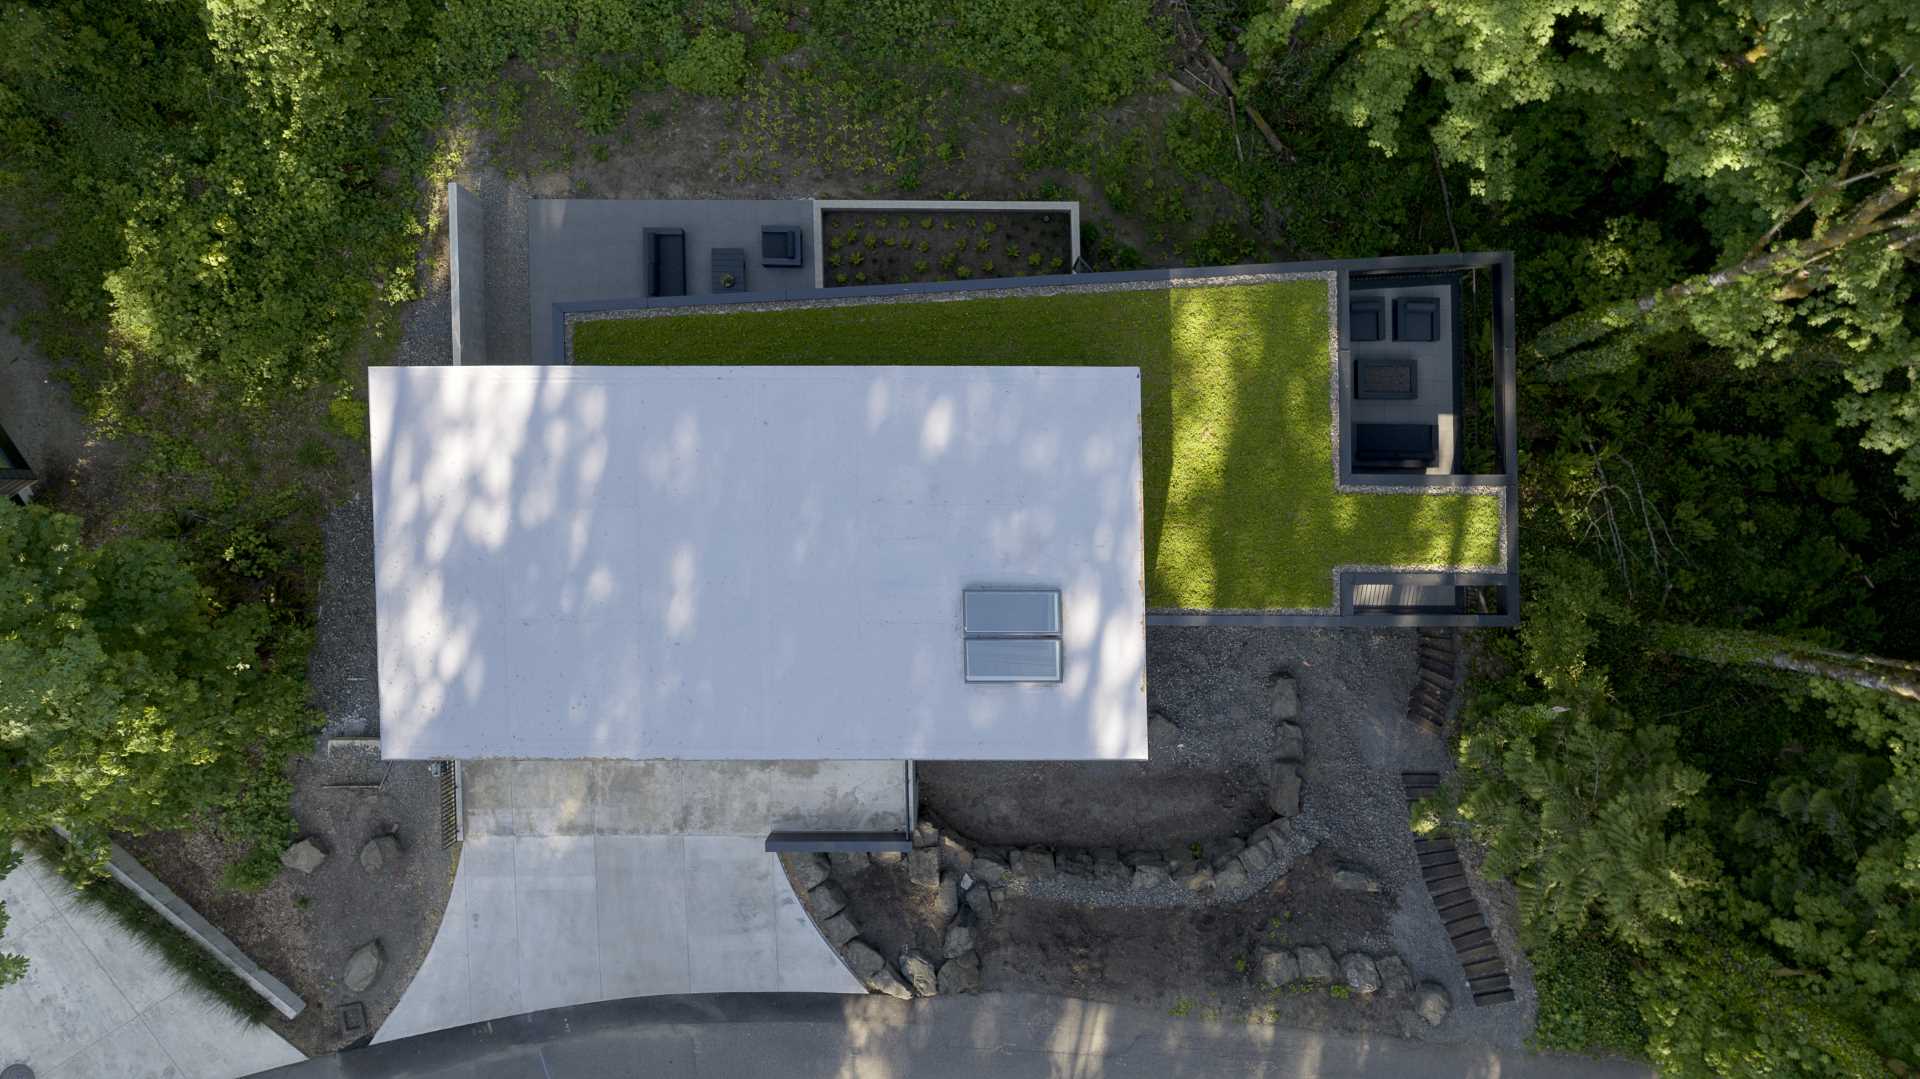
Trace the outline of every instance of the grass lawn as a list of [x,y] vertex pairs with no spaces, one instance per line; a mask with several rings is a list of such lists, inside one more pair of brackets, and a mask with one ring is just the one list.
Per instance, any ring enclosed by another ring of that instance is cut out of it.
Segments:
[[1160,608],[1320,608],[1334,605],[1331,571],[1336,565],[1491,565],[1498,559],[1499,507],[1493,496],[1341,494],[1333,487],[1327,285],[1318,279],[1278,283],[726,313],[701,313],[587,322],[574,328],[574,358],[579,364],[741,364],[1139,365],[1141,372],[1148,604]]

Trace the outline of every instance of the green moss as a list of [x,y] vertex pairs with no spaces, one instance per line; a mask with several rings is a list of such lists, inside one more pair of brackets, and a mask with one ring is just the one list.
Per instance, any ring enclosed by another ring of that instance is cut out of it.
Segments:
[[1315,280],[1266,284],[712,313],[584,322],[574,330],[574,358],[581,364],[1062,364],[1139,366],[1141,375],[1148,603],[1153,607],[1275,609],[1332,606],[1331,570],[1337,565],[1488,565],[1498,561],[1499,501],[1489,496],[1340,494],[1333,482],[1326,284]]

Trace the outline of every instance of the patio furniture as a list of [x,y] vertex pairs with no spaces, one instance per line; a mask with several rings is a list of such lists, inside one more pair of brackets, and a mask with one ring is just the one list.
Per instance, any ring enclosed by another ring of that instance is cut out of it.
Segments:
[[1371,472],[1424,471],[1437,461],[1437,426],[1430,424],[1385,423],[1355,423],[1354,428],[1353,470]]
[[648,297],[670,297],[686,295],[686,254],[684,229],[644,229],[643,234],[643,260],[647,293]]
[[1349,329],[1352,340],[1359,342],[1380,341],[1384,335],[1384,302],[1378,298],[1353,299],[1349,305]]
[[747,261],[745,248],[713,248],[711,254],[711,292],[737,292],[746,290],[747,274]]
[[1439,301],[1431,298],[1417,297],[1408,297],[1395,300],[1395,318],[1394,337],[1397,341],[1420,342],[1430,342],[1439,340]]
[[1363,400],[1411,400],[1417,398],[1417,363],[1413,357],[1392,357],[1370,356],[1355,358],[1354,384],[1353,397]]
[[761,263],[763,267],[802,267],[804,259],[801,228],[797,226],[764,226],[761,231]]

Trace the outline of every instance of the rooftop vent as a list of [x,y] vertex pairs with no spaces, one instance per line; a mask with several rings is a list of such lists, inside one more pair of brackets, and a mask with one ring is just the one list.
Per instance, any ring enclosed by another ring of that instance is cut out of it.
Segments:
[[964,680],[979,683],[1056,683],[1062,681],[1061,616],[1059,590],[969,589],[963,592]]

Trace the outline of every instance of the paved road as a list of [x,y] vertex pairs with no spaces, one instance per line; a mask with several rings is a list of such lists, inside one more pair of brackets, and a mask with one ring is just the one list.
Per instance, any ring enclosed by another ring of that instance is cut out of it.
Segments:
[[559,1009],[396,1041],[262,1073],[280,1079],[731,1079],[768,1075],[846,1079],[1028,1079],[1156,1079],[1462,1077],[1493,1079],[1640,1079],[1651,1074],[1642,1067],[1614,1062],[1432,1045],[1386,1037],[1352,1037],[1285,1028],[1217,1025],[1143,1010],[1049,997],[1000,994],[899,1003],[885,998],[798,994],[738,994],[642,998]]

